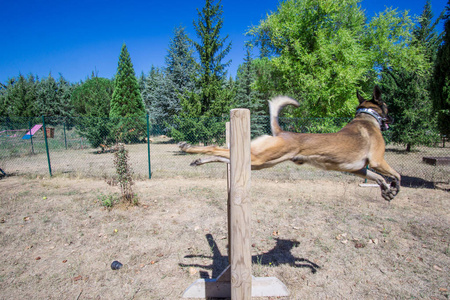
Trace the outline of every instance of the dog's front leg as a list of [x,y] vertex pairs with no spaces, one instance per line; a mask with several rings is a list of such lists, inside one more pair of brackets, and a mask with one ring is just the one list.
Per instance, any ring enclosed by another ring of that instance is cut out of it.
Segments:
[[227,158],[216,156],[210,156],[212,157],[200,158],[199,158],[191,162],[190,166],[199,166],[207,163],[218,162],[230,164],[230,160]]
[[365,168],[356,171],[352,173],[361,177],[375,181],[380,187],[381,189],[381,194],[384,199],[388,201],[389,201],[393,200],[396,195],[398,194],[399,188],[400,185],[398,180],[396,178],[391,184],[391,186],[388,185],[384,178],[380,175],[372,171]]

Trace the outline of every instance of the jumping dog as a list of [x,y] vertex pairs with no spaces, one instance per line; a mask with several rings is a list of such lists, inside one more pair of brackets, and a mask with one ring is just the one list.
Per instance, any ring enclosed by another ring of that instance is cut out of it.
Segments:
[[[278,121],[278,115],[282,108],[287,105],[300,106],[297,101],[288,97],[278,97],[269,101],[270,117],[272,136],[264,135],[254,139],[251,143],[251,170],[257,170],[271,167],[281,162],[289,160],[300,165],[306,163],[326,170],[343,171],[352,173],[361,177],[373,180],[380,186],[382,197],[390,202],[399,192],[401,176],[384,160],[385,144],[381,131],[387,130],[392,120],[388,115],[387,105],[382,101],[379,87],[375,86],[371,100],[366,100],[357,92],[359,103],[355,118],[339,131],[335,133],[318,134],[308,133],[296,133],[282,130]],[[183,142],[179,144],[180,149],[187,153],[215,155],[211,157],[200,158],[192,162],[192,167],[212,162],[220,162],[229,163],[229,149],[213,146],[193,146]],[[392,181],[389,186],[382,176],[366,168],[367,166],[383,175],[390,177]]]

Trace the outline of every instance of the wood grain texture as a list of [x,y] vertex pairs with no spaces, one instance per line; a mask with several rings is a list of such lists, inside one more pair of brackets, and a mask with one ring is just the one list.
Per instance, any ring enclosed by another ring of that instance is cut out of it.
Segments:
[[250,178],[251,174],[250,137],[250,111],[247,109],[233,109],[230,113],[230,212],[231,238],[230,242],[231,258],[231,299],[251,299],[252,286],[251,265],[251,232],[250,223],[251,219],[250,186],[251,182]]

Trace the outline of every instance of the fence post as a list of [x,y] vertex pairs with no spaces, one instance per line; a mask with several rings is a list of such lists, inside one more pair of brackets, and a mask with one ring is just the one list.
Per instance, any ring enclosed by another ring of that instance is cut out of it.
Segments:
[[151,168],[150,151],[150,136],[149,115],[148,112],[146,116],[147,126],[147,139],[148,157],[148,165],[149,175],[149,179],[151,179]]
[[45,123],[45,118],[46,117],[42,116],[43,125],[44,137],[45,141],[46,149],[48,164],[49,172],[51,178],[52,176],[52,174],[51,165],[49,153],[48,142]]
[[63,127],[64,125],[63,129],[64,127],[64,136],[65,144],[65,148],[67,151],[67,146],[66,131],[66,121],[64,121]]
[[31,146],[32,154],[34,154],[34,150],[33,139],[33,135],[31,133],[32,126],[32,122],[30,119],[29,123],[29,127],[30,137]]

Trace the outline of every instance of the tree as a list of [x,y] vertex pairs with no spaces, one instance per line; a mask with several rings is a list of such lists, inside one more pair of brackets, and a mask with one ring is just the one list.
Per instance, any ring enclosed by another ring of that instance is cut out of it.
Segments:
[[114,82],[114,90],[111,101],[110,117],[126,117],[143,116],[145,113],[144,105],[140,93],[140,89],[134,70],[129,53],[125,44],[123,44],[119,58],[118,66],[116,76]]
[[38,83],[35,78],[31,73],[27,79],[22,75],[20,74],[18,78],[13,78],[9,79],[7,85],[3,85],[3,115],[7,115],[13,117],[30,117],[40,115],[35,112],[34,106],[37,100],[36,87]]
[[220,38],[220,31],[223,25],[222,12],[222,6],[220,0],[215,5],[213,0],[206,0],[204,8],[200,11],[198,9],[198,21],[193,23],[199,42],[193,42],[194,47],[197,51],[199,57],[199,61],[196,67],[198,73],[195,87],[186,93],[180,98],[180,102],[182,109],[179,115],[174,116],[173,124],[170,127],[170,135],[176,140],[181,140],[188,141],[193,143],[201,141],[205,143],[213,141],[219,143],[223,141],[223,134],[225,126],[225,116],[233,105],[233,91],[226,88],[231,83],[226,81],[226,68],[230,62],[222,62],[231,49],[231,43],[226,42],[228,35],[224,38]]
[[174,37],[170,40],[168,53],[165,59],[166,67],[160,72],[154,72],[152,75],[151,91],[150,96],[152,102],[151,107],[152,117],[158,124],[162,125],[167,122],[180,113],[181,109],[180,99],[187,93],[191,93],[195,91],[195,61],[192,55],[193,51],[188,37],[183,27],[179,27],[174,29]]
[[201,91],[187,97],[184,105],[187,106],[191,105],[195,107],[200,106],[199,109],[187,109],[192,112],[199,111],[196,116],[203,115],[219,116],[230,107],[225,103],[228,99],[221,94],[226,74],[225,68],[230,64],[230,61],[224,63],[223,61],[231,49],[231,43],[226,42],[228,35],[224,38],[220,38],[220,31],[223,25],[223,20],[221,16],[223,12],[220,0],[215,4],[210,0],[206,0],[204,8],[200,11],[198,9],[198,21],[193,23],[199,42],[192,42],[199,56],[199,62],[197,66],[199,74],[197,85]]
[[432,92],[433,106],[438,115],[438,126],[439,130],[442,135],[450,136],[450,1],[448,1],[443,18],[445,20],[444,27],[443,43],[439,47],[436,58],[433,76],[433,81],[431,89]]
[[400,15],[397,11],[389,9],[373,18],[370,23],[366,23],[366,17],[360,8],[358,0],[326,0],[322,1],[308,0],[288,0],[281,3],[276,12],[271,14],[257,26],[252,28],[248,33],[252,38],[253,46],[258,46],[265,56],[258,61],[258,77],[257,86],[262,91],[274,91],[278,94],[286,94],[292,96],[300,101],[301,106],[293,116],[302,116],[306,112],[313,117],[344,117],[353,116],[356,103],[355,90],[372,90],[380,70],[385,66],[423,68],[423,54],[415,47],[409,47],[412,39],[411,32],[413,24],[406,13]]
[[426,56],[431,62],[435,61],[438,48],[442,41],[442,37],[443,33],[439,34],[436,33],[436,27],[443,17],[443,11],[437,19],[433,21],[433,14],[430,0],[427,0],[421,15],[418,18],[418,24],[414,29],[413,34],[416,39],[416,42],[420,44],[424,48],[426,52]]
[[105,118],[109,117],[110,109],[110,103],[114,88],[113,83],[110,79],[93,76],[77,87],[73,90],[71,98],[71,104],[74,109],[74,114],[77,116],[92,116]]
[[266,109],[267,108],[266,101],[263,100],[263,96],[261,92],[254,88],[257,77],[256,70],[249,49],[247,49],[246,56],[243,64],[239,66],[237,73],[236,84],[236,106],[240,108],[248,108],[251,113],[251,133],[252,137],[259,136],[266,133],[267,124]]
[[381,88],[382,86],[384,100],[388,105],[390,115],[394,117],[395,123],[390,126],[390,130],[388,134],[390,141],[399,144],[406,145],[406,151],[411,151],[414,145],[429,145],[437,141],[438,137],[436,129],[436,119],[433,115],[429,92],[427,89],[429,80],[428,76],[402,69],[393,71],[385,70],[382,73]]
[[107,145],[113,142],[111,130],[112,125],[109,121],[110,103],[114,89],[112,80],[104,78],[97,77],[93,74],[91,78],[89,78],[83,83],[74,89],[71,98],[71,103],[74,107],[75,123],[80,134],[88,139],[92,147],[96,148],[102,144]]
[[117,71],[114,82],[114,90],[110,105],[110,116],[115,125],[114,128],[114,133],[117,141],[128,143],[141,141],[145,136],[145,110],[143,101],[140,92],[139,84],[135,75],[134,68],[129,53],[125,44],[123,44],[119,58]]

